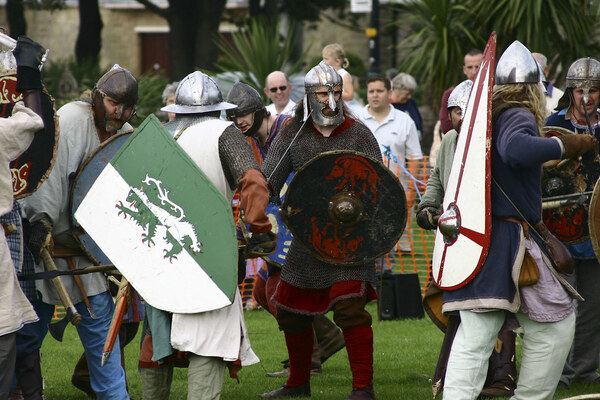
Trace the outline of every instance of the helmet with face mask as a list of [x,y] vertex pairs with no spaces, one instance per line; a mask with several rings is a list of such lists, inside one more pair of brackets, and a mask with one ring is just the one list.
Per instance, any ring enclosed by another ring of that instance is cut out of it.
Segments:
[[[116,64],[99,79],[92,91],[91,96],[94,109],[95,121],[97,126],[104,127],[107,132],[114,132],[122,127],[124,123],[133,116],[136,103],[138,99],[138,82],[128,70]],[[106,96],[110,97],[118,103],[118,110],[115,117],[108,120],[106,118],[106,112],[103,101]],[[129,112],[128,116],[125,112]]]
[[227,118],[235,123],[235,119],[249,114],[253,114],[253,121],[252,125],[247,131],[243,132],[246,136],[251,136],[255,134],[261,125],[264,119],[268,114],[259,94],[254,88],[247,84],[242,82],[236,82],[229,92],[226,101],[238,106],[234,109],[226,110]]
[[455,87],[448,98],[448,102],[447,106],[448,110],[455,107],[459,107],[462,111],[461,120],[463,120],[465,113],[468,100],[474,83],[470,80],[465,80]]
[[[334,68],[323,61],[321,61],[318,65],[312,68],[306,75],[304,79],[305,90],[305,94],[303,102],[304,106],[304,120],[308,118],[309,105],[311,111],[310,115],[314,123],[321,126],[326,126],[339,125],[344,121],[343,108],[343,102],[341,95],[343,85],[341,77]],[[327,91],[327,100],[322,102],[317,99],[316,91]],[[333,112],[333,115],[327,115],[324,111],[329,113]],[[336,91],[339,95],[336,101]]]

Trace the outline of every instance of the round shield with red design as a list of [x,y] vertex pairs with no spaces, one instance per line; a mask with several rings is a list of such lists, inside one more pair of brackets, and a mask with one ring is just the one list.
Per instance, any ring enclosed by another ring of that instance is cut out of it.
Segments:
[[404,190],[397,177],[379,161],[362,153],[351,151],[334,151],[323,153],[310,161],[297,171],[289,185],[285,199],[281,207],[281,216],[295,238],[315,257],[329,263],[347,265],[355,265],[369,262],[391,250],[402,234],[407,220],[407,202]]
[[[13,191],[15,199],[20,199],[28,196],[37,190],[37,189],[49,175],[55,161],[58,144],[59,131],[58,126],[58,119],[55,113],[54,104],[54,100],[44,88],[40,97],[42,114],[42,118],[44,122],[44,129],[35,133],[34,139],[28,149],[10,164],[10,168],[13,182]],[[3,117],[7,117],[11,115],[14,102],[10,104],[4,104],[1,111]],[[13,99],[21,100],[21,94],[17,92],[15,86],[15,95],[10,97]],[[6,76],[0,77],[0,81],[6,78]],[[12,82],[10,79],[6,82]]]
[[[590,198],[595,185],[600,175],[600,159],[597,153],[589,152],[577,160],[563,160],[545,169],[542,181],[542,217],[545,224],[553,235],[566,244],[577,244],[590,238],[590,232],[588,223]],[[575,133],[561,127],[549,126],[542,129],[543,134],[548,137],[574,134]]]

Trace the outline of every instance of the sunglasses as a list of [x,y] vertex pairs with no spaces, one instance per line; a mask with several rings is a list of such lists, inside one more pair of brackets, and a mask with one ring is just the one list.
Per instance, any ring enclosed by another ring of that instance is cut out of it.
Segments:
[[287,86],[280,86],[278,87],[274,87],[269,89],[270,92],[272,93],[276,93],[278,89],[283,92],[284,91],[287,89]]

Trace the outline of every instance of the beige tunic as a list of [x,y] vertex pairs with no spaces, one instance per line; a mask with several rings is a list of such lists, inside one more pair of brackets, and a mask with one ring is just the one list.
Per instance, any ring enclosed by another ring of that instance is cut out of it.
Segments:
[[[14,105],[12,117],[0,119],[0,214],[4,214],[10,211],[13,205],[12,178],[9,168],[9,162],[16,158],[29,147],[33,139],[35,132],[43,128],[43,121],[39,116],[20,102]],[[38,317],[20,287],[17,279],[16,272],[4,234],[4,230],[0,228],[0,335],[8,334],[19,330],[24,324],[37,321]]]

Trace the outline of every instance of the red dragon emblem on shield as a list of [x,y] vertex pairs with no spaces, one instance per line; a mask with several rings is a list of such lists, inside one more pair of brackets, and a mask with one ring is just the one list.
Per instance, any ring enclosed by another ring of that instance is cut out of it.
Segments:
[[377,185],[380,179],[375,169],[361,157],[353,155],[346,155],[340,157],[336,160],[330,173],[325,179],[330,180],[341,178],[341,182],[334,188],[341,190],[347,187],[349,192],[358,197],[367,192],[371,193],[372,197],[371,202],[377,203]]

